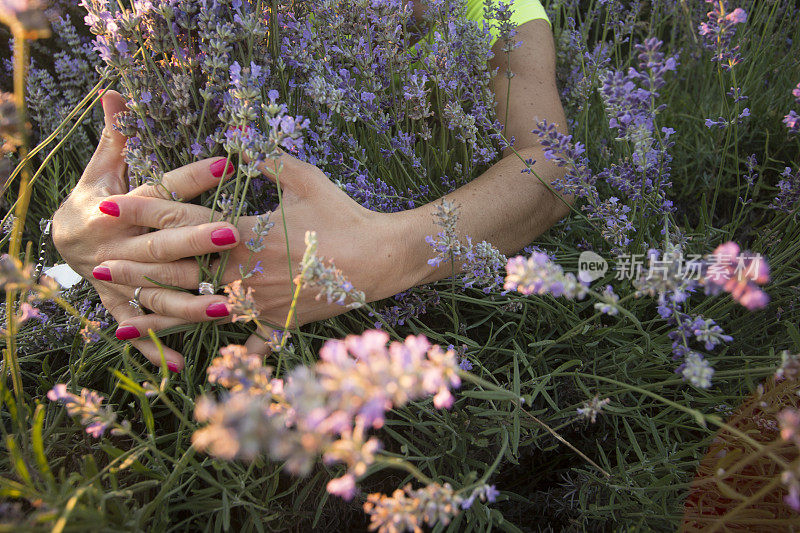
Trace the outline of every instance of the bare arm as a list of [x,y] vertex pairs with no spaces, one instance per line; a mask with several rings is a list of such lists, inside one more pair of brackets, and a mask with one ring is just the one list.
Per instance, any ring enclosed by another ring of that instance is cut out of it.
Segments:
[[[461,236],[469,235],[475,243],[485,239],[506,255],[518,251],[568,213],[568,207],[532,174],[520,172],[526,166],[510,149],[506,149],[503,158],[476,179],[445,197],[461,206],[458,231]],[[549,182],[563,176],[564,170],[545,159],[536,135],[531,133],[537,117],[559,124],[559,131],[565,132],[565,118],[555,81],[555,54],[552,33],[546,21],[534,20],[519,26],[516,38],[523,43],[511,53],[511,70],[515,75],[510,81],[506,76],[506,55],[502,50],[504,43],[500,39],[492,46],[495,56],[490,62],[490,68],[500,67],[494,81],[498,119],[503,123],[506,115],[506,97],[510,85],[508,122],[503,133],[507,139],[516,138],[514,147],[524,159],[533,158],[536,162],[533,168],[542,179]],[[433,214],[438,201],[419,208],[391,215],[401,251],[400,257],[393,258],[399,267],[395,271],[399,278],[397,287],[408,287],[445,278],[451,274],[450,264],[432,268],[427,262],[433,255],[431,247],[424,240],[425,236],[437,234],[441,229],[434,224]]]
[[[447,263],[436,269],[426,262],[435,255],[424,237],[440,232],[432,216],[438,201],[410,211],[389,214],[366,210],[340,189],[317,167],[283,153],[282,187],[284,223],[272,227],[261,251],[253,255],[240,238],[232,250],[221,283],[230,283],[241,276],[237,265],[263,263],[263,271],[247,279],[247,287],[254,290],[253,307],[266,323],[279,324],[285,321],[292,301],[287,286],[286,242],[290,243],[290,262],[296,266],[303,259],[305,231],[317,231],[320,256],[333,259],[354,287],[364,291],[367,302],[382,299],[414,286],[448,277],[453,269]],[[113,214],[98,214],[95,200],[81,202],[95,218],[112,228],[136,228],[136,237],[95,241],[94,228],[83,225],[81,217],[64,214],[56,229],[61,236],[79,232],[91,247],[113,249],[113,253],[94,253],[84,261],[99,283],[116,285],[122,297],[129,298],[134,287],[142,286],[140,302],[151,314],[121,318],[118,338],[137,339],[151,329],[155,331],[190,322],[218,319],[232,310],[212,308],[214,296],[196,296],[155,286],[150,280],[197,291],[198,265],[193,256],[219,251],[222,245],[211,236],[210,210],[191,204],[177,204],[167,197],[153,198],[136,191],[104,197],[105,203],[114,204]],[[447,196],[461,206],[458,230],[462,237],[468,235],[476,242],[487,240],[507,255],[519,250],[569,212],[567,206],[532,174],[520,172],[526,167],[517,155],[506,152],[505,157],[473,181]],[[512,52],[509,108],[505,136],[517,138],[515,147],[523,159],[535,159],[534,171],[546,182],[563,176],[563,170],[546,161],[533,130],[535,117],[564,125],[565,120],[555,83],[553,38],[547,22],[534,20],[520,26],[517,37],[524,43]],[[318,298],[318,289],[308,288],[300,292],[295,318],[298,325],[334,316],[347,309]],[[208,160],[169,172],[169,190],[177,191],[218,182]],[[491,67],[500,67],[494,82],[499,120],[505,120],[508,83],[502,42],[497,42]],[[121,156],[122,140],[111,150],[99,153],[96,166],[109,159],[114,176],[124,176]],[[65,258],[68,247],[76,258],[88,255],[85,248],[62,238]],[[254,334],[246,344],[252,353],[265,353],[267,346]],[[242,217],[238,222],[240,233],[250,236],[256,217]],[[174,350],[169,356],[176,369],[183,368],[183,358]],[[122,110],[125,101],[115,94],[113,106]],[[152,350],[146,353],[157,364],[161,357]],[[140,227],[152,227],[161,230],[142,234]],[[192,244],[191,251],[174,243]],[[119,307],[131,311],[123,298]],[[223,246],[234,245],[226,239]]]

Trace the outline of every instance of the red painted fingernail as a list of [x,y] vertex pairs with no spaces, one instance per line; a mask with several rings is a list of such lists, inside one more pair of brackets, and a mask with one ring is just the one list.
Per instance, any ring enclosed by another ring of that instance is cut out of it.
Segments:
[[110,270],[108,267],[97,266],[93,269],[92,274],[94,278],[99,280],[106,281],[112,281]]
[[117,339],[122,340],[127,340],[135,338],[140,337],[140,334],[137,328],[133,326],[124,326],[117,329],[115,333]]
[[234,234],[231,229],[227,228],[222,228],[216,230],[212,232],[211,237],[212,242],[216,245],[221,246],[232,244],[236,242],[236,238]]
[[207,307],[206,312],[207,316],[214,318],[224,317],[229,315],[229,311],[225,303],[215,303]]
[[172,372],[178,373],[180,371],[178,366],[176,363],[168,361],[167,364],[167,368]]
[[118,204],[112,201],[102,201],[99,206],[100,211],[110,216],[119,217],[120,211]]
[[217,178],[221,178],[225,174],[231,174],[234,170],[234,166],[232,162],[228,162],[225,158],[218,160],[211,165],[210,168],[212,175]]

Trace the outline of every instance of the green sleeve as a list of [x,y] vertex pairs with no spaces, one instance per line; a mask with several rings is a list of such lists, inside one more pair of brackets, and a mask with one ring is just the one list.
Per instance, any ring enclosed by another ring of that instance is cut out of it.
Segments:
[[[540,0],[515,0],[511,6],[512,12],[511,21],[518,26],[528,21],[540,19],[545,20],[550,24],[550,22]],[[466,0],[466,17],[470,20],[476,21],[480,25],[485,18],[483,0]],[[493,26],[489,29],[492,36],[490,46],[493,46],[498,38],[498,29]]]

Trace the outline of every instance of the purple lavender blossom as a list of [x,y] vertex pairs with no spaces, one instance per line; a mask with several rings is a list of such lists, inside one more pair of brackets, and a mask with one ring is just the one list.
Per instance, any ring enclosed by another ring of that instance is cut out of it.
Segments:
[[[435,307],[440,303],[440,293],[427,286],[407,290],[397,294],[392,298],[398,303],[375,311],[383,320],[391,326],[401,326],[411,319],[427,313],[428,308]],[[374,323],[377,330],[383,326],[381,320]],[[371,312],[369,316],[375,316]]]
[[783,122],[788,129],[790,134],[795,134],[800,133],[800,116],[794,110],[790,110],[788,114],[784,117]]
[[705,38],[704,43],[705,47],[715,52],[712,61],[719,62],[721,67],[726,70],[730,70],[742,60],[739,51],[739,46],[731,46],[736,30],[736,25],[746,23],[748,14],[742,9],[738,7],[732,11],[728,9],[726,0],[706,0],[706,3],[713,4],[712,10],[707,13],[708,22],[700,23],[698,28],[699,34]]
[[433,266],[438,266],[445,262],[461,263],[464,271],[463,280],[463,287],[481,286],[487,295],[492,289],[501,286],[503,279],[500,272],[508,259],[490,244],[484,241],[474,244],[468,235],[465,245],[456,233],[456,227],[459,215],[459,207],[454,203],[443,198],[437,206],[434,215],[437,219],[435,223],[443,229],[437,236],[427,236],[426,241],[436,252],[436,256],[427,262]]
[[778,189],[778,193],[769,206],[770,208],[778,210],[788,214],[791,214],[797,210],[800,199],[800,167],[794,171],[789,167],[785,167],[784,171],[780,174],[783,178],[777,185]]

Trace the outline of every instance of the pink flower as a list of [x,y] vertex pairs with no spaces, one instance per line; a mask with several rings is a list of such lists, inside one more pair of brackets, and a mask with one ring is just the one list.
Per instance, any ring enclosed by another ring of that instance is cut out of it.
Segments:
[[518,256],[509,259],[506,266],[507,273],[504,286],[504,290],[515,290],[524,295],[536,294],[541,295],[549,293],[555,297],[564,296],[568,298],[582,299],[586,293],[585,288],[572,273],[564,273],[562,267],[552,261],[545,253],[535,252],[528,258]]
[[796,98],[798,103],[800,103],[800,83],[798,83],[795,89],[793,89],[792,93],[795,98]]
[[26,11],[35,8],[41,8],[41,3],[36,0],[0,0],[0,12],[5,11],[15,13]]
[[769,281],[769,266],[761,256],[748,253],[741,253],[738,245],[733,242],[727,242],[718,246],[713,253],[704,280],[707,294],[715,294],[722,291],[730,293],[734,299],[750,310],[763,308],[769,301],[769,296],[757,286],[762,285]]
[[349,474],[345,474],[344,476],[330,480],[326,487],[327,492],[333,495],[336,495],[346,500],[351,500],[355,494],[356,490],[355,479],[353,475]]
[[783,440],[789,442],[791,441],[800,446],[800,411],[796,409],[787,408],[778,413],[777,418],[780,424],[780,435]]
[[735,24],[745,23],[747,19],[747,13],[741,8],[737,8],[730,13],[725,16],[725,19]]
[[222,357],[216,357],[207,369],[208,378],[209,382],[218,384],[232,391],[245,391],[252,394],[271,391],[270,369],[262,365],[261,357],[255,354],[248,354],[244,345],[229,345],[219,349]]
[[85,388],[81,390],[81,396],[68,392],[65,384],[58,384],[46,394],[49,400],[63,404],[66,408],[69,415],[75,417],[80,417],[81,424],[86,427],[86,432],[96,438],[100,438],[108,427],[116,421],[116,413],[102,406],[103,397],[96,392]]
[[794,110],[790,110],[789,114],[785,115],[783,122],[787,127],[790,131],[795,133],[800,131],[800,116]]
[[448,483],[441,485],[434,483],[418,489],[412,489],[410,483],[401,490],[397,488],[391,496],[379,493],[369,494],[363,506],[364,511],[370,518],[369,530],[381,533],[391,533],[403,531],[422,531],[420,526],[424,524],[431,528],[437,525],[447,526],[453,518],[459,514],[466,500],[456,493]]
[[48,21],[44,13],[46,2],[39,0],[0,0],[0,20],[7,24],[23,28],[27,32],[29,37],[38,38],[42,38],[49,35],[49,28]]
[[18,323],[21,325],[31,318],[37,318],[41,316],[41,314],[39,310],[28,303],[27,302],[23,302],[20,307],[21,314],[18,319]]

